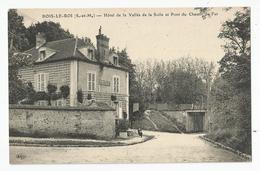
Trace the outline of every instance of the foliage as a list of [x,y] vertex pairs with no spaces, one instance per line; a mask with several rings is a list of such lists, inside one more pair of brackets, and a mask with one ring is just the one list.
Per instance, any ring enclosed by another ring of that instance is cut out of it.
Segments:
[[223,46],[225,53],[224,57],[219,62],[220,66],[219,71],[219,76],[214,81],[211,92],[211,101],[210,105],[212,128],[209,136],[221,142],[239,150],[251,154],[251,76],[250,72],[251,68],[250,65],[251,61],[250,38],[250,11],[247,7],[243,10],[237,12],[234,19],[226,21],[223,25],[218,37],[226,40],[226,44]]
[[31,82],[30,83],[29,81],[25,87],[26,98],[21,101],[21,104],[34,104],[35,100],[35,95],[36,93]]
[[54,94],[52,93],[56,92],[57,88],[57,86],[52,84],[48,84],[47,87],[48,94]]
[[13,9],[10,9],[8,12],[8,44],[9,50],[22,51],[28,48],[29,42],[25,35],[26,31],[26,27],[24,25],[23,21],[23,17],[17,14],[17,10]]
[[13,50],[9,50],[9,59],[8,57],[9,63],[9,70],[8,74],[9,80],[9,103],[14,104],[23,99],[26,97],[26,84],[24,84],[20,77],[18,73],[18,69],[19,67],[28,66],[32,66],[32,58],[26,54],[14,52]]
[[56,92],[51,95],[51,100],[57,100],[62,98],[62,96],[61,92]]
[[25,98],[26,96],[26,88],[22,81],[20,80],[10,80],[9,78],[9,104],[17,104],[17,102]]
[[64,39],[68,38],[72,38],[74,37],[68,30],[64,30],[59,23],[57,23],[50,21],[45,21],[41,23],[39,22],[28,27],[26,31],[26,37],[29,41],[29,48],[33,47],[36,45],[36,41],[35,36],[38,32],[44,33],[46,37],[46,41],[48,42],[51,41]]
[[115,95],[111,95],[111,99],[112,101],[116,101],[117,100],[117,96]]
[[[142,112],[145,110],[145,106],[144,99],[141,95],[140,86],[137,81],[136,74],[136,67],[132,62],[130,58],[127,53],[127,49],[124,49],[120,51],[117,51],[117,53],[119,57],[119,61],[120,65],[121,65],[128,69],[129,73],[129,95],[130,93],[129,102],[129,112],[130,110],[129,117],[131,121],[133,118],[133,113],[131,112],[132,110],[133,103],[139,103],[139,107]],[[111,49],[115,51],[115,48],[113,48]],[[114,97],[113,98],[114,100]]]
[[80,88],[77,92],[77,99],[79,103],[83,103],[83,93],[81,89]]
[[197,58],[188,57],[185,57],[174,60],[166,61],[156,61],[152,62],[147,60],[146,63],[142,63],[136,64],[136,82],[137,90],[139,94],[138,98],[143,98],[144,106],[146,107],[148,103],[160,103],[183,104],[200,104],[207,105],[207,101],[209,94],[209,90],[211,86],[215,67],[213,63],[207,62]]
[[60,90],[62,98],[66,99],[69,95],[70,93],[70,89],[68,85],[64,85],[60,87]]
[[91,100],[92,99],[92,95],[90,94],[88,94],[87,97],[88,100]]
[[23,81],[19,76],[18,69],[22,67],[29,67],[33,66],[34,61],[32,56],[21,52],[29,48],[35,45],[35,37],[36,33],[41,32],[41,31],[45,33],[47,37],[47,41],[57,40],[65,38],[73,37],[73,35],[61,28],[59,23],[48,22],[38,23],[27,28],[24,25],[23,21],[23,17],[19,15],[15,9],[10,9],[8,12],[8,43],[9,51],[8,49],[9,77],[9,103],[16,103],[22,99],[26,98],[26,85]]
[[48,105],[51,105],[51,102],[52,98],[54,95],[57,89],[57,86],[55,85],[49,84],[47,85],[48,99]]
[[35,98],[34,96],[35,101],[42,100],[49,100],[49,97],[47,93],[43,91],[38,91],[37,93],[36,91]]

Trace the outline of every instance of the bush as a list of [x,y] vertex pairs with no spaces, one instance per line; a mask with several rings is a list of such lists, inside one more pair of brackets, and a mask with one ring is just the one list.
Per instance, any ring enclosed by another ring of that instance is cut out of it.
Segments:
[[57,100],[62,98],[62,94],[60,93],[53,93],[51,96],[51,100]]
[[36,93],[31,82],[28,82],[26,88],[26,93],[27,97],[30,101],[34,101],[34,97]]
[[77,99],[79,103],[83,103],[83,93],[81,89],[77,91]]
[[90,94],[88,94],[87,97],[88,100],[91,100],[92,99],[92,95]]
[[38,91],[40,92],[36,92],[35,95],[34,99],[35,101],[42,100],[48,100],[49,98],[48,94],[47,93],[43,91]]
[[60,87],[61,96],[66,99],[69,95],[70,93],[70,89],[68,85],[64,85]]
[[56,92],[57,88],[57,86],[52,84],[48,84],[47,88],[48,94],[52,94],[52,93]]
[[115,95],[111,95],[111,99],[112,101],[116,101],[117,97]]
[[50,107],[51,103],[52,97],[55,92],[56,92],[57,88],[57,86],[56,85],[48,84],[47,88],[48,94],[48,104]]

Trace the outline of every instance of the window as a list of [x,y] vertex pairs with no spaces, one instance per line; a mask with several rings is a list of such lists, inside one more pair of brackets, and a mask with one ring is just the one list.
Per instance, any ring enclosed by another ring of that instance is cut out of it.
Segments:
[[113,63],[114,65],[118,65],[118,58],[114,56],[113,59]]
[[94,60],[94,54],[93,50],[89,49],[88,51],[88,55],[91,60]]
[[46,57],[46,51],[45,50],[41,50],[40,53],[40,60],[44,60]]
[[87,83],[88,87],[88,91],[95,91],[96,83],[96,74],[92,72],[90,72],[86,75],[88,75],[88,79]]
[[39,74],[35,74],[35,85],[36,91],[47,91],[47,87],[49,78],[49,74],[45,73],[37,73]]
[[118,76],[114,76],[113,79],[113,92],[115,93],[119,93],[120,81],[119,77]]

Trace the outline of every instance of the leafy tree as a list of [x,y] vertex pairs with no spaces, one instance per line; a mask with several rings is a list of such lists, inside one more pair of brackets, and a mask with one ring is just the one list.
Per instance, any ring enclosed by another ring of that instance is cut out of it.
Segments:
[[50,21],[45,21],[41,23],[39,22],[28,27],[26,31],[26,37],[29,41],[29,47],[33,47],[36,45],[36,41],[35,36],[38,32],[41,32],[45,34],[47,42],[57,40],[58,40],[75,37],[68,31],[70,30],[64,30],[59,23],[57,23]]
[[163,101],[166,102],[170,102],[176,104],[201,104],[202,102],[202,97],[205,93],[205,85],[199,77],[194,73],[190,73],[186,71],[179,70],[175,70],[177,71],[171,73],[170,75],[166,77],[167,82],[164,86],[164,90]]
[[23,99],[26,98],[26,85],[21,79],[18,72],[18,68],[25,66],[31,66],[33,62],[31,61],[33,61],[31,57],[25,54],[21,53],[14,53],[13,51],[9,50],[9,56],[8,60],[9,60],[8,64],[9,70],[8,74],[9,78],[9,102],[10,104],[14,104]]
[[[130,93],[129,102],[129,106],[130,112],[129,117],[130,115],[130,119],[134,119],[131,117],[133,117],[132,112],[131,114],[133,103],[139,103],[140,110],[143,111],[144,109],[142,98],[141,96],[140,98],[140,93],[138,85],[136,78],[136,70],[135,66],[132,62],[130,58],[127,53],[127,49],[124,49],[120,51],[117,51],[117,53],[119,57],[119,61],[120,65],[121,65],[127,68],[129,72],[129,95]],[[115,48],[111,48],[114,49],[115,51]]]
[[201,60],[197,58],[185,57],[174,60],[166,61],[155,61],[153,62],[149,61],[142,63],[137,64],[136,71],[136,79],[137,81],[139,98],[143,97],[146,107],[148,103],[153,103],[155,102],[160,103],[181,104],[185,103],[201,105],[201,104],[206,105],[208,98],[208,91],[210,88],[212,83],[212,79],[214,75],[214,64]]
[[[250,28],[250,11],[247,7],[237,12],[234,19],[224,22],[218,37],[222,39],[226,40],[226,44],[223,46],[225,53],[224,57],[219,62],[220,65],[218,78],[214,80],[214,85],[211,91],[212,102],[210,109],[212,113],[211,117],[212,117],[211,121],[213,122],[213,128],[211,132],[213,138],[218,138],[228,145],[247,153],[251,153],[251,76],[250,72],[251,68],[250,65],[251,61]],[[215,135],[221,130],[222,133]]]
[[24,25],[23,21],[23,17],[19,15],[18,14],[16,9],[10,9],[8,12],[8,43],[9,51],[22,51],[28,48],[29,44],[29,42],[25,35],[26,33],[26,28]]

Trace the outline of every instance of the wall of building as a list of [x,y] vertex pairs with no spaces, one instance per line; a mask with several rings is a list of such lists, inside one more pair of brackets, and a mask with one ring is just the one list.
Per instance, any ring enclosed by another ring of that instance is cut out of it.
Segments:
[[109,139],[114,138],[115,134],[115,117],[113,113],[114,111],[110,109],[101,109],[73,108],[65,107],[59,108],[50,107],[28,106],[10,106],[9,111],[9,126],[11,137],[12,133],[30,136],[60,137],[65,137],[69,136],[80,137]]
[[19,74],[24,81],[29,81],[33,83],[33,84],[35,88],[35,84],[34,75],[38,73],[49,73],[49,83],[56,85],[59,90],[59,88],[60,86],[65,85],[70,85],[70,61],[59,61],[61,62],[50,63],[35,65],[32,67],[26,67],[22,68],[19,70]]
[[[88,94],[90,93],[94,96],[97,101],[101,101],[106,102],[111,105],[111,95],[115,95],[117,96],[117,100],[122,102],[122,106],[123,110],[124,111],[128,113],[128,103],[129,99],[128,90],[128,76],[127,72],[120,70],[112,68],[105,67],[101,68],[101,67],[97,65],[79,61],[78,68],[79,77],[78,78],[78,89],[80,89],[83,91],[84,97],[86,100]],[[87,88],[87,77],[88,79],[87,73],[89,72],[95,72],[96,74],[96,90],[95,92],[89,92]],[[120,77],[120,88],[119,93],[113,93],[113,76],[116,75]]]

